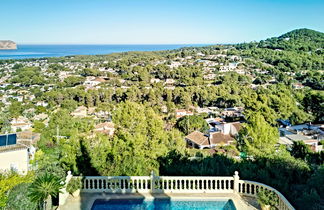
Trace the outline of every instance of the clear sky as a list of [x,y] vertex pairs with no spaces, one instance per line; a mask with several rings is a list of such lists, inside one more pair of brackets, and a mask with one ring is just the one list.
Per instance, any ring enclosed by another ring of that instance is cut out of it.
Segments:
[[0,40],[13,40],[20,44],[27,43],[40,44],[44,43],[99,44],[170,44],[201,43],[205,44],[214,43],[234,43],[258,40],[280,35],[291,30],[299,28],[308,28],[324,32],[324,0],[192,0],[0,0]]

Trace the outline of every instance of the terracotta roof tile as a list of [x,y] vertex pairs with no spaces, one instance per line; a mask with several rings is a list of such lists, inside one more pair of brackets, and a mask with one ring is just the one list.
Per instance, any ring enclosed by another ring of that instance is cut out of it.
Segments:
[[206,136],[202,133],[198,131],[195,131],[186,136],[186,140],[187,139],[193,142],[198,145],[209,145],[208,137]]
[[223,134],[219,132],[211,134],[210,143],[213,144],[218,144],[223,143],[227,144],[233,141],[235,139],[232,136]]

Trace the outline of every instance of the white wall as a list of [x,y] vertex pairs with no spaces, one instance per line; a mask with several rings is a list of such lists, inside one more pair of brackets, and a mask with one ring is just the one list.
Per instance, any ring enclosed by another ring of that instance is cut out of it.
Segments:
[[231,124],[229,123],[226,123],[218,125],[214,126],[216,127],[220,130],[221,130],[222,133],[226,135],[230,134],[231,128]]
[[7,170],[10,171],[12,167],[13,166],[17,168],[18,172],[22,174],[26,174],[28,170],[28,167],[29,161],[27,148],[25,148],[23,149],[10,151],[0,152],[0,170],[3,171]]

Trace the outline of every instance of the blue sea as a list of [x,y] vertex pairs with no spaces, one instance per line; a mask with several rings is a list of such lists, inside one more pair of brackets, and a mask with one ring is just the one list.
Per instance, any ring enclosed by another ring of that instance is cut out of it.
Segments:
[[168,50],[177,49],[182,47],[201,46],[205,46],[202,44],[176,44],[174,45],[18,45],[18,50],[0,50],[0,59],[21,59],[34,58],[53,57],[57,57],[75,55],[95,55],[115,53],[121,52],[136,51],[153,51]]

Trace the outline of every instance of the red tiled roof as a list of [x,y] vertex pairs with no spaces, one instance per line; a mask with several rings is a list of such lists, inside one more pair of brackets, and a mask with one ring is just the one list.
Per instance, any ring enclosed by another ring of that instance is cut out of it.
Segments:
[[228,144],[234,140],[234,138],[232,136],[223,134],[219,132],[211,134],[210,143],[213,144],[222,144],[220,143]]
[[198,131],[195,131],[191,133],[185,137],[187,139],[193,142],[198,145],[209,145],[208,137],[206,136],[202,133]]

